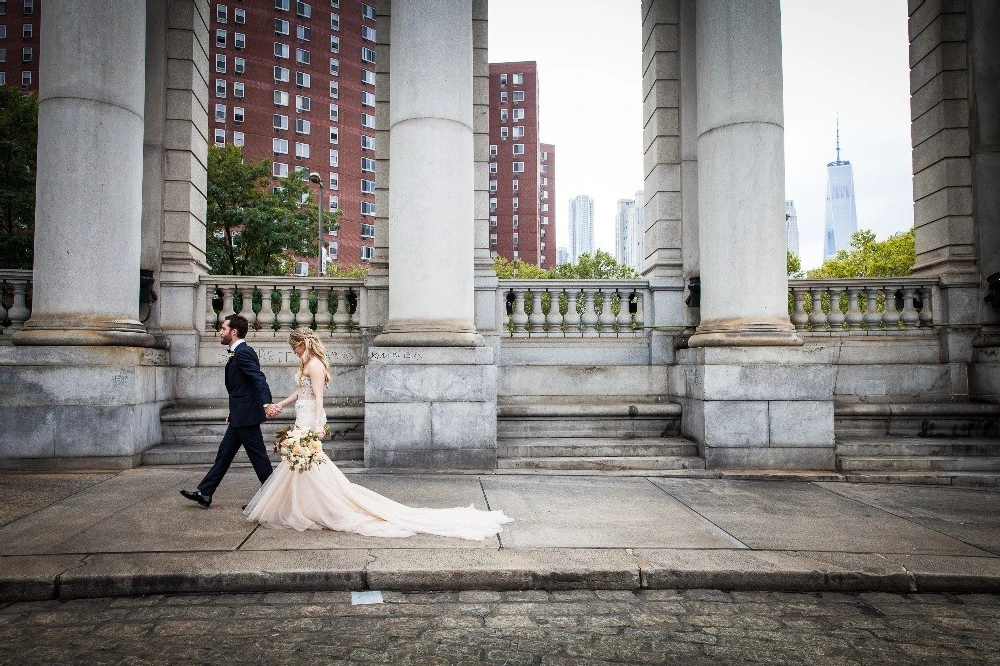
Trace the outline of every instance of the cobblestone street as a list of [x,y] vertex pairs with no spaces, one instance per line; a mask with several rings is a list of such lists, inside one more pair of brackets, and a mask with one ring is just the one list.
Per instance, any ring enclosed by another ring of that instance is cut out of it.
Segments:
[[0,664],[274,664],[278,663],[503,664],[573,665],[686,663],[875,664],[923,663],[976,664],[1000,663],[1000,595],[923,595],[685,591],[654,591],[384,593],[384,604],[352,606],[347,592],[275,593],[258,595],[170,596],[15,603],[0,607]]

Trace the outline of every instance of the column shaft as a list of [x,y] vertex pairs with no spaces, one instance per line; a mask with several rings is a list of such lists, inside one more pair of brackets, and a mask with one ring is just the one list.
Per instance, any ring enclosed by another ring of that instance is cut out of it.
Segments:
[[146,3],[134,3],[124,12],[118,4],[97,0],[48,0],[43,10],[40,73],[38,159],[33,310],[31,318],[13,340],[17,344],[100,345],[152,345],[152,339],[137,320],[138,312],[143,157]]

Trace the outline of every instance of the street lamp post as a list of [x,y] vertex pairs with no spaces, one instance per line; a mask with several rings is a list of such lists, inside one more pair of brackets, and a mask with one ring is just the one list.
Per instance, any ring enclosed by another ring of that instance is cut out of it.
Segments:
[[323,216],[322,212],[323,206],[323,182],[320,176],[316,171],[309,174],[309,180],[314,183],[318,184],[320,190],[319,195],[318,215],[319,223],[318,246],[318,272],[320,276],[325,276],[325,265],[323,261]]

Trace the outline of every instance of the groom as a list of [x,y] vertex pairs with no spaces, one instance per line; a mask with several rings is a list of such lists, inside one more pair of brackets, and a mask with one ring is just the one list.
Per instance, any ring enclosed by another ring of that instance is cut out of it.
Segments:
[[228,360],[225,369],[225,382],[229,397],[228,427],[220,445],[215,462],[195,491],[181,490],[183,496],[205,508],[211,505],[213,494],[230,466],[240,446],[244,447],[260,482],[264,482],[272,474],[272,468],[263,439],[260,427],[271,407],[271,393],[255,351],[244,342],[249,326],[247,318],[235,314],[225,317],[219,333],[222,344],[229,347]]

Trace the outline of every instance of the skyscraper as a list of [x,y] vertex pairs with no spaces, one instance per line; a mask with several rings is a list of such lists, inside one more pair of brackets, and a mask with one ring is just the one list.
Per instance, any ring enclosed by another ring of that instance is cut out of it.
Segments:
[[491,253],[549,268],[555,264],[555,221],[554,206],[555,148],[550,144],[541,144],[539,139],[538,80],[536,63],[532,61],[489,63],[490,155],[489,241]]
[[645,261],[644,242],[645,229],[644,222],[644,205],[645,203],[644,190],[637,190],[635,193],[635,215],[632,252],[634,258],[634,262],[630,264],[636,271],[641,273]]
[[795,207],[794,200],[786,200],[785,204],[786,224],[786,243],[787,251],[799,257],[799,234],[797,222],[797,215]]
[[594,223],[593,198],[581,194],[569,200],[570,261],[575,263],[583,253],[594,254]]
[[644,202],[644,191],[640,190],[635,193],[636,199],[619,199],[617,203],[617,210],[615,222],[616,241],[615,250],[615,258],[621,264],[629,266],[637,271],[641,270],[644,259],[643,249],[644,245],[643,240],[644,235],[642,209]]
[[853,177],[853,168],[850,162],[840,159],[839,130],[839,121],[838,119],[836,147],[837,159],[827,164],[828,176],[826,203],[824,247],[824,259],[832,258],[841,250],[849,250],[851,235],[857,231],[857,221],[855,195]]

